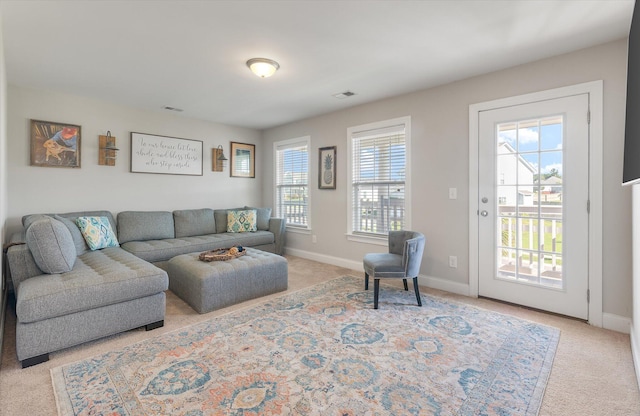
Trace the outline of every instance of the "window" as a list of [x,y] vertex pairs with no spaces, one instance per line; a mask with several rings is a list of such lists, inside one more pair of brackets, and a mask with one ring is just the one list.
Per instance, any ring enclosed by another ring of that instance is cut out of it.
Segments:
[[350,173],[349,224],[348,235],[354,239],[361,237],[386,237],[390,230],[410,229],[409,190],[410,169],[407,157],[410,141],[410,116],[392,120],[354,127],[348,129]]
[[310,137],[304,137],[274,143],[275,189],[275,203],[277,216],[285,219],[285,226],[302,229],[309,229],[309,147]]

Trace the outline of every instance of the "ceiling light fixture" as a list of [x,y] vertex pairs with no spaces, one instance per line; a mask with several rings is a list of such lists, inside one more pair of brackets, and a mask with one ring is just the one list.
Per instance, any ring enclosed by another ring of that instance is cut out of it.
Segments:
[[266,78],[272,75],[279,69],[280,65],[275,61],[270,59],[262,58],[251,58],[246,63],[253,73],[262,78]]

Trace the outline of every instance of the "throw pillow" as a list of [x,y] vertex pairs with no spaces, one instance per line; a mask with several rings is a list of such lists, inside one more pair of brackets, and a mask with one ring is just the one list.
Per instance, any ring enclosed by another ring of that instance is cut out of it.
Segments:
[[227,212],[227,232],[233,233],[248,232],[256,231],[256,210],[231,210]]
[[76,222],[91,251],[109,247],[118,247],[119,244],[107,217],[77,217]]
[[265,231],[269,230],[269,223],[272,211],[272,208],[257,208],[245,206],[244,210],[256,210],[257,216],[257,229],[260,230]]
[[33,256],[34,260],[43,273],[54,274],[69,272],[73,267],[76,260],[76,249],[70,232],[66,226],[59,221],[50,217],[46,217],[35,221],[26,229],[26,242]]

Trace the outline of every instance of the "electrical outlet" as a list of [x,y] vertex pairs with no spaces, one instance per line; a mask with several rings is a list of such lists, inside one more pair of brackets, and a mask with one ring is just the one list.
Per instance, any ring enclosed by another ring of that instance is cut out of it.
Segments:
[[449,256],[449,267],[452,268],[457,268],[457,257],[455,256]]
[[316,235],[312,235],[312,243],[317,243],[317,237]]
[[449,199],[455,200],[456,198],[457,200],[457,188],[449,188]]

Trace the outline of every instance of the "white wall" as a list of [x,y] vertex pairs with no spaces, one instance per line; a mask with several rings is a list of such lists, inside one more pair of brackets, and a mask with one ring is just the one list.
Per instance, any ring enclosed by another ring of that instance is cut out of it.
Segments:
[[[230,178],[228,162],[222,172],[211,172],[211,149],[223,144],[225,155],[229,157],[230,141],[256,144],[256,155],[264,150],[259,140],[260,132],[256,130],[229,126],[191,119],[160,110],[156,112],[143,111],[85,98],[46,91],[28,89],[11,85],[8,91],[8,164],[7,196],[9,201],[6,222],[9,232],[19,230],[21,216],[31,213],[64,212],[79,210],[105,209],[115,213],[126,210],[166,210],[197,208],[228,208],[247,205],[258,205],[262,200],[261,179],[239,178]],[[177,137],[203,141],[203,176],[130,173],[130,131]],[[29,128],[30,119],[34,119],[81,125],[81,169],[30,166]],[[98,166],[98,136],[106,134],[108,129],[117,140],[119,150],[115,167]],[[260,158],[256,162],[257,178],[261,169]]]
[[[468,133],[469,105],[476,103],[596,80],[604,79],[604,185],[603,298],[604,312],[631,318],[631,195],[629,189],[621,187],[626,79],[627,40],[622,40],[445,85],[368,104],[270,129],[264,132],[263,181],[265,189],[273,189],[273,168],[271,145],[274,141],[309,135],[311,139],[311,226],[318,243],[312,243],[311,235],[287,233],[287,247],[298,253],[314,253],[315,257],[359,266],[365,253],[384,249],[378,246],[348,241],[345,236],[347,224],[346,165],[346,132],[348,127],[404,116],[412,116],[412,227],[426,234],[427,242],[421,274],[442,279],[453,287],[464,288],[468,283],[468,185]],[[337,145],[337,190],[317,190],[317,148]],[[458,256],[458,269],[448,268],[448,255]],[[450,186],[458,189],[458,200],[447,199]],[[273,193],[265,190],[263,204],[272,205]],[[363,95],[367,91],[355,91]]]

